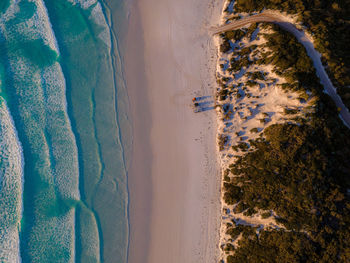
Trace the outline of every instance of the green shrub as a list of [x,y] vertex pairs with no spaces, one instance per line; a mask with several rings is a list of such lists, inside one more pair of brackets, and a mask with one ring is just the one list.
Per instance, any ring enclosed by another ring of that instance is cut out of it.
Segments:
[[271,212],[265,212],[261,214],[261,217],[264,219],[266,219],[270,217],[271,216]]
[[258,133],[259,132],[258,128],[253,128],[249,131],[252,133]]
[[220,46],[220,52],[225,53],[229,52],[231,49],[231,48],[230,44],[228,40],[224,41]]
[[293,109],[285,108],[284,110],[284,114],[287,115],[291,115],[299,113],[299,110],[297,109]]

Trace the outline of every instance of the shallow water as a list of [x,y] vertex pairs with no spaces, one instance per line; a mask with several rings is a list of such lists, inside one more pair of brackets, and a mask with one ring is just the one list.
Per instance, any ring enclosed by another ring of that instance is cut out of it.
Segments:
[[[127,206],[128,198],[124,147],[128,148],[130,138],[124,132],[122,144],[121,133],[130,129],[125,109],[120,106],[128,104],[123,83],[121,61],[115,54],[117,43],[111,34],[105,9],[97,0],[25,0],[11,1],[7,5],[5,0],[0,6],[0,66],[1,88],[0,131],[4,136],[4,144],[0,144],[0,159],[2,168],[0,172],[0,215],[6,215],[12,223],[0,229],[0,261],[5,262],[17,262],[9,259],[25,262],[125,262],[128,238]],[[16,189],[16,194],[8,195],[5,189]],[[17,179],[8,180],[9,173]],[[11,234],[11,245],[7,236]],[[21,186],[24,180],[23,192]]]

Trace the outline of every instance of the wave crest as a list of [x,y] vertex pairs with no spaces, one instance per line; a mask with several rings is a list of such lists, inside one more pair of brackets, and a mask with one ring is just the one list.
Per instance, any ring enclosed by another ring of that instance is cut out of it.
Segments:
[[14,125],[13,121],[4,99],[0,96],[0,262],[20,262],[19,241],[19,235],[20,223],[22,212],[23,176],[23,162],[22,149]]

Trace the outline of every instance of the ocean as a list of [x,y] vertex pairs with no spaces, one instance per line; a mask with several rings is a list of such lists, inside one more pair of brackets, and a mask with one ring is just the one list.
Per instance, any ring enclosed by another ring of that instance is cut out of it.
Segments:
[[95,0],[0,0],[0,262],[83,262],[127,262],[129,224],[128,218],[127,166],[132,142],[130,121],[128,115],[128,99],[123,75],[122,46],[124,27],[116,32],[112,30],[111,14],[120,14],[121,27],[127,25],[127,7],[123,0],[116,0],[118,10],[111,11],[107,3]]

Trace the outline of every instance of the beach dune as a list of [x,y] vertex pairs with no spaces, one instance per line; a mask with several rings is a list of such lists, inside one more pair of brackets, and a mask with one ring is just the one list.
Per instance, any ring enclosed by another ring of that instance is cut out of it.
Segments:
[[[220,217],[220,176],[218,166],[215,141],[216,131],[216,115],[212,105],[215,86],[216,48],[208,31],[208,27],[218,23],[223,1],[200,0],[138,0],[131,9],[125,61],[127,83],[132,111],[134,132],[133,156],[129,173],[130,211],[130,236],[129,263],[150,262],[154,263],[163,262],[215,262],[218,258],[218,240]],[[206,96],[206,111],[199,113],[194,113],[191,99],[197,96]]]

